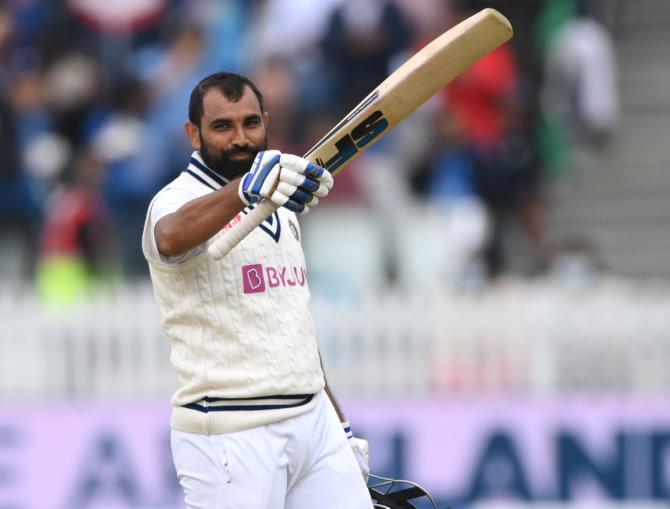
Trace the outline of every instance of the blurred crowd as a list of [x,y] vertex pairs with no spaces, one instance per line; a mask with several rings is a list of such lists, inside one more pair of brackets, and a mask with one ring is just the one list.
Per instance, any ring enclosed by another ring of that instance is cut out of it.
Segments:
[[[619,119],[612,31],[616,18],[615,0],[119,0],[110,3],[91,0],[0,0],[0,277],[33,279],[46,297],[60,298],[100,283],[106,284],[147,275],[139,241],[147,204],[157,190],[181,171],[191,150],[183,131],[190,91],[203,76],[222,69],[249,74],[263,91],[270,116],[269,135],[271,148],[302,153],[411,54],[458,21],[484,7],[497,7],[515,26],[514,40],[481,60],[356,162],[360,169],[341,173],[326,207],[356,203],[393,217],[414,203],[432,202],[468,224],[482,224],[466,251],[490,279],[513,269],[531,275],[546,269],[551,255],[545,227],[546,183],[566,169],[573,145],[604,143]],[[527,263],[513,265],[506,247],[512,230],[525,239]]]

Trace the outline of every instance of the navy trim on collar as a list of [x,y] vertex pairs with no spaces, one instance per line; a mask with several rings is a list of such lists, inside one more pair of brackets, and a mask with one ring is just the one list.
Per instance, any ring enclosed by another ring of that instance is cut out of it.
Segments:
[[216,190],[211,184],[206,181],[201,177],[189,169],[184,170],[184,171],[192,176],[205,185],[213,190]]
[[[266,217],[263,222],[258,226],[278,243],[280,239],[281,235],[281,222],[279,216],[278,211],[275,210],[270,216]],[[243,210],[243,214],[247,214],[256,207],[254,205],[250,205],[248,208]],[[274,230],[270,228],[270,227],[274,227]],[[275,219],[276,221],[276,227],[275,224]]]

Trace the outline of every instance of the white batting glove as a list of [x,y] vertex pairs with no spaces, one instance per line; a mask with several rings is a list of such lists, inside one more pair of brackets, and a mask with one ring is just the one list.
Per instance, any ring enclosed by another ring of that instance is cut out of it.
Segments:
[[333,186],[333,177],[327,170],[299,156],[288,154],[282,154],[277,150],[261,152],[257,155],[250,171],[242,178],[238,190],[241,200],[248,205],[258,202],[263,198],[267,198],[279,206],[283,206],[296,213],[304,214],[319,203],[319,199],[325,197]]
[[346,421],[341,423],[348,439],[349,444],[353,452],[365,482],[367,483],[370,470],[369,465],[369,450],[368,441],[354,437],[349,422]]
[[304,214],[319,203],[319,198],[326,197],[333,185],[333,178],[329,171],[318,165],[313,163],[306,159],[292,154],[282,154],[279,163],[281,168],[279,182],[275,191],[271,197],[272,201],[297,213]]

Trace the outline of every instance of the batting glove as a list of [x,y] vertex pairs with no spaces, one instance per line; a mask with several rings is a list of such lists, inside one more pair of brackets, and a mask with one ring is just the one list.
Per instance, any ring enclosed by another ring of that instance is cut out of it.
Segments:
[[260,151],[256,156],[252,164],[251,170],[242,177],[238,189],[238,193],[240,198],[247,206],[258,202],[264,198],[269,198],[277,185],[280,170],[279,163],[281,152],[274,150]]
[[304,214],[319,203],[319,199],[327,196],[334,183],[333,178],[329,171],[320,166],[315,164],[304,158],[290,154],[282,154],[280,161],[281,170],[279,183],[276,190],[277,196],[272,196],[274,201],[298,213]]
[[349,444],[353,452],[366,484],[367,482],[370,470],[369,465],[369,450],[368,441],[354,437],[349,422],[346,421],[341,423],[348,439]]
[[283,206],[296,213],[304,214],[319,203],[319,198],[325,197],[333,186],[333,176],[325,169],[299,156],[288,154],[281,154],[277,151],[265,151],[258,154],[252,166],[252,170],[244,176],[240,183],[239,194],[243,202],[248,205],[258,202],[262,198],[268,198],[279,206]]

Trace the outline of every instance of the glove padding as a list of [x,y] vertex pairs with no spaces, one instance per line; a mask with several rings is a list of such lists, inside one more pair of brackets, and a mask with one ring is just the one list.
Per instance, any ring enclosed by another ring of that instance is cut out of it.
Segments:
[[251,170],[244,175],[241,180],[238,189],[238,193],[241,199],[246,205],[250,205],[270,196],[277,184],[280,169],[279,162],[281,156],[281,152],[275,150],[259,151],[252,164]]
[[319,203],[319,198],[325,197],[333,186],[333,176],[325,169],[299,156],[288,154],[283,154],[275,150],[258,152],[250,171],[242,178],[238,190],[239,196],[245,204],[250,205],[259,201],[263,198],[267,198],[279,206],[283,206],[296,213],[304,214]]
[[348,439],[349,444],[353,452],[364,480],[367,484],[370,470],[369,465],[369,448],[368,443],[366,440],[354,437],[348,421],[346,421],[341,423]]

